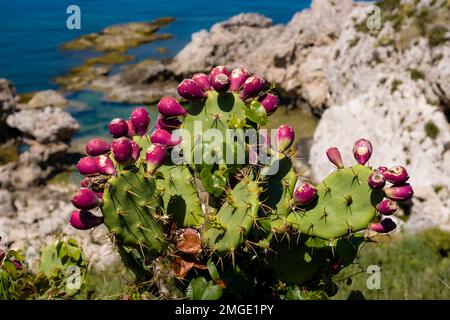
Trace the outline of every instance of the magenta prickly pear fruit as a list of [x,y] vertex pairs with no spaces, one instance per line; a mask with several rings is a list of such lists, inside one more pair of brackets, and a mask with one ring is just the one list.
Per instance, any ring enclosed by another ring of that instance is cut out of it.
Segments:
[[1,262],[4,258],[6,254],[5,253],[4,251],[0,249],[0,264]]
[[[114,175],[116,172],[113,162],[108,156],[104,155],[101,155],[96,158],[96,164],[98,172],[104,175]],[[85,187],[85,184],[81,186]]]
[[101,217],[96,216],[89,211],[83,210],[74,210],[71,214],[70,219],[70,223],[73,228],[80,230],[88,230],[97,226],[103,223],[103,218]]
[[162,165],[167,155],[167,149],[162,145],[158,144],[154,144],[149,147],[149,148],[146,153],[147,172],[151,174],[152,173]]
[[383,174],[387,181],[388,181],[394,184],[400,184],[406,182],[409,178],[407,171],[404,167],[400,166],[396,166],[392,168],[391,168],[383,173]]
[[171,131],[177,129],[181,126],[182,122],[176,118],[165,118],[164,116],[160,115],[159,115],[157,119],[155,127],[157,128],[155,129],[163,129],[169,131]]
[[356,141],[353,147],[353,152],[354,156],[358,163],[364,165],[370,158],[373,150],[372,145],[369,140],[363,139],[358,139],[360,140]]
[[260,102],[261,104],[269,115],[276,111],[277,108],[279,103],[279,99],[277,95],[271,93],[267,93],[261,97]]
[[388,168],[384,166],[380,166],[375,170],[377,171],[383,174],[384,174],[384,172],[388,171]]
[[309,203],[315,199],[317,195],[317,189],[311,184],[307,182],[303,182],[295,191],[293,197],[293,199],[296,204],[305,205]]
[[179,139],[173,139],[171,133],[165,130],[161,129],[156,129],[152,134],[150,138],[151,142],[154,144],[159,144],[168,147],[172,147],[180,143],[182,141]]
[[91,156],[96,156],[101,155],[107,153],[110,149],[110,145],[101,139],[97,138],[92,138],[94,139],[89,140],[86,145],[86,153]]
[[326,154],[328,158],[336,167],[340,169],[344,168],[344,166],[340,152],[338,148],[336,147],[331,147],[333,148],[329,148],[326,152]]
[[413,191],[412,187],[408,184],[401,184],[403,185],[398,185],[392,186],[384,190],[386,197],[387,197],[393,200],[400,201],[408,200],[412,197],[414,192]]
[[275,144],[276,142],[276,150],[278,150],[278,152],[284,152],[289,149],[293,142],[295,137],[295,133],[293,129],[289,126],[285,124],[286,125],[281,125],[277,130]]
[[131,138],[137,135],[136,131],[132,123],[131,119],[127,120],[126,122],[128,129],[126,136],[130,138]]
[[239,91],[245,82],[249,77],[250,76],[246,69],[240,67],[233,70],[232,71],[230,77],[230,90],[233,91]]
[[146,134],[151,121],[149,114],[146,108],[144,107],[137,107],[132,111],[131,116],[131,121],[138,134],[142,136]]
[[201,86],[191,79],[185,79],[179,84],[178,88],[178,92],[180,96],[188,100],[200,100],[206,98],[206,95],[203,90]]
[[82,187],[85,187],[85,189],[88,185],[87,178],[82,178],[84,179],[80,182],[80,186]]
[[113,140],[111,149],[113,154],[116,161],[122,164],[126,163],[131,157],[132,155],[132,146],[128,138],[123,137],[115,140]]
[[184,116],[188,113],[186,111],[176,99],[169,97],[163,97],[159,102],[157,106],[159,113],[166,118],[172,118],[180,116]]
[[224,74],[228,76],[230,75],[230,73],[228,69],[224,66],[216,66],[210,71],[209,76],[209,82],[212,83],[213,79],[219,74]]
[[211,85],[210,83],[207,75],[203,73],[197,73],[192,76],[192,80],[194,81],[205,91],[211,90]]
[[140,155],[140,149],[139,145],[132,140],[130,141],[132,148],[132,158],[135,162],[136,161],[139,159]]
[[242,91],[240,95],[240,97],[244,100],[250,97],[254,97],[258,95],[261,92],[265,85],[265,81],[261,78],[257,76],[250,76],[244,83]]
[[218,92],[223,93],[227,92],[230,87],[230,81],[229,77],[225,74],[221,73],[219,73],[212,79],[211,84],[215,91],[216,90]]
[[394,230],[397,226],[395,222],[391,219],[390,218],[386,218],[384,219],[378,223],[373,223],[369,225],[369,229],[376,232],[381,233],[387,233]]
[[126,121],[122,119],[118,118],[114,118],[109,124],[108,127],[109,131],[113,137],[114,138],[119,138],[125,136],[127,136],[128,132],[128,126]]
[[368,182],[369,186],[373,189],[380,189],[384,187],[386,182],[386,178],[383,175],[383,174],[377,171],[374,171],[374,172],[370,174],[368,178]]
[[22,270],[23,268],[23,266],[21,262],[17,260],[12,260],[12,262],[17,270]]
[[77,169],[79,173],[86,176],[99,174],[98,173],[96,163],[96,159],[91,157],[83,157],[78,161],[77,165]]
[[377,209],[380,214],[385,215],[391,215],[396,212],[398,208],[397,203],[389,199],[385,198],[377,205]]
[[88,210],[92,209],[96,207],[100,204],[100,200],[95,193],[91,190],[87,188],[80,188],[76,194],[74,195],[72,199],[72,203],[76,208],[84,210]]

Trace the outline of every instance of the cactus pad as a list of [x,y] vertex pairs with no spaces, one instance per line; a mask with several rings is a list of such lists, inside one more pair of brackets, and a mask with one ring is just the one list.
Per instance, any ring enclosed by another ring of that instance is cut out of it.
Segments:
[[305,234],[319,237],[323,239],[335,239],[365,229],[373,219],[376,213],[376,204],[382,200],[384,195],[383,191],[371,189],[368,183],[368,177],[374,171],[369,168],[362,165],[356,165],[352,167],[337,170],[326,178],[317,186],[318,196],[316,200],[303,208],[296,209],[287,217],[292,226]]

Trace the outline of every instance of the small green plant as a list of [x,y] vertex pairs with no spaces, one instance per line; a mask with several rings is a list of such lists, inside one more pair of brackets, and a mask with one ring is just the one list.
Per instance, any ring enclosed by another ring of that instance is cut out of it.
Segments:
[[412,80],[416,80],[414,81],[420,80],[424,80],[425,78],[425,74],[421,71],[417,69],[409,69],[410,75]]
[[429,121],[425,124],[424,128],[426,133],[426,135],[432,139],[436,139],[440,131],[439,130],[439,129],[433,121]]
[[0,250],[0,300],[35,299],[64,299],[71,298],[80,292],[84,283],[84,279],[87,268],[87,263],[81,250],[73,239],[66,241],[58,240],[54,243],[44,248],[40,258],[40,264],[37,272],[32,272],[25,261],[25,257],[22,251],[17,251],[11,250],[6,253]]
[[391,83],[391,93],[393,93],[398,90],[399,87],[402,83],[402,81],[397,79],[394,79]]

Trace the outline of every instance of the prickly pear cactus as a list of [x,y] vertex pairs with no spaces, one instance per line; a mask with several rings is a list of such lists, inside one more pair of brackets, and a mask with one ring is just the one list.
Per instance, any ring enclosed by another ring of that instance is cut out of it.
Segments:
[[382,167],[375,169],[366,165],[373,151],[370,141],[359,139],[352,150],[358,164],[344,167],[338,148],[329,148],[325,154],[337,169],[316,186],[296,174],[293,165],[295,151],[291,148],[295,134],[291,127],[283,125],[269,133],[263,129],[268,117],[276,111],[279,101],[277,96],[264,80],[239,67],[230,72],[224,65],[212,69],[209,75],[198,73],[180,83],[178,91],[183,100],[165,97],[156,105],[160,114],[155,120],[156,128],[152,133],[147,132],[151,121],[146,107],[137,107],[128,119],[114,119],[107,125],[113,138],[111,144],[95,137],[86,144],[87,157],[80,159],[77,168],[84,177],[81,188],[71,201],[78,210],[73,211],[70,221],[74,228],[87,230],[104,223],[124,262],[136,275],[136,280],[144,284],[141,290],[163,298],[218,298],[222,295],[237,297],[274,297],[297,296],[292,288],[285,294],[286,285],[300,285],[314,293],[306,296],[316,297],[334,294],[331,276],[353,261],[360,245],[374,233],[388,233],[397,227],[390,217],[397,209],[396,201],[408,200],[413,194],[406,169],[400,166],[389,169]]

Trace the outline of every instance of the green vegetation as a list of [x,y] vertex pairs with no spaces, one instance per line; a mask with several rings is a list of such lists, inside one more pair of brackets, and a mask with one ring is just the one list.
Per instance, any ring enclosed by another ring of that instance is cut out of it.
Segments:
[[412,80],[418,81],[416,80],[421,80],[425,79],[425,74],[421,71],[417,69],[409,69],[410,75]]
[[[450,233],[435,229],[430,229],[416,236],[407,235],[378,243],[367,244],[361,251],[358,263],[348,267],[341,272],[337,278],[339,287],[338,293],[333,299],[361,298],[372,299],[450,299],[450,259],[448,255],[450,251]],[[366,283],[369,274],[366,273],[366,268],[370,265],[378,265],[381,269],[381,290],[368,290]],[[356,274],[351,279],[349,286],[346,278],[352,274]]]
[[0,165],[3,165],[8,163],[17,161],[19,159],[19,155],[18,148],[19,146],[17,142],[9,142],[4,144],[0,144]]
[[402,81],[397,79],[394,79],[391,83],[391,93],[393,93],[398,90],[399,87],[402,83]]
[[427,136],[431,138],[431,139],[435,139],[439,133],[439,129],[433,121],[429,121],[425,124],[424,128]]
[[360,39],[359,37],[356,37],[349,42],[349,47],[351,48],[357,45]]

